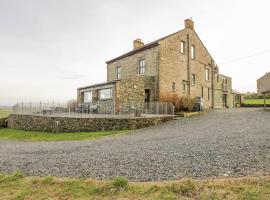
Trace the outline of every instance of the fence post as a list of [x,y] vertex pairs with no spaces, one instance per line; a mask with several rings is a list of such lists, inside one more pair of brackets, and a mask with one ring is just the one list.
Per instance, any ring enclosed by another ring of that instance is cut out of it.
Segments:
[[69,106],[69,117],[70,115],[70,104],[68,104]]

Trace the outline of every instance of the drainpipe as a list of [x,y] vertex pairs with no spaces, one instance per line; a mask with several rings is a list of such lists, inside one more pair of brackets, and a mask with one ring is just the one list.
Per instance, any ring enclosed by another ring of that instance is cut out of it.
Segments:
[[215,74],[214,69],[214,65],[212,64],[213,62],[213,60],[211,64],[212,74],[211,72],[212,76],[211,75],[212,79],[211,77],[212,84],[211,82],[212,92],[212,96],[211,94],[212,98],[212,110],[214,107],[214,76]]
[[188,83],[187,84],[188,88],[187,86],[188,91],[187,92],[189,97],[190,95],[190,37],[188,33],[187,35],[187,79]]

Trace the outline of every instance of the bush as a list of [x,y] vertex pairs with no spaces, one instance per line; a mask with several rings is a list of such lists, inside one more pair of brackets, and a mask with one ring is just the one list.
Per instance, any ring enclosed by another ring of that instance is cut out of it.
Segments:
[[123,190],[127,188],[128,186],[128,181],[123,177],[118,177],[114,179],[113,183],[112,183],[115,188],[121,190],[121,189]]
[[195,104],[195,98],[185,97],[181,97],[176,94],[168,93],[162,93],[160,96],[160,101],[165,102],[169,102],[173,104],[175,108],[175,111],[188,111],[190,112],[194,110]]
[[8,118],[0,118],[0,128],[7,128],[8,124]]

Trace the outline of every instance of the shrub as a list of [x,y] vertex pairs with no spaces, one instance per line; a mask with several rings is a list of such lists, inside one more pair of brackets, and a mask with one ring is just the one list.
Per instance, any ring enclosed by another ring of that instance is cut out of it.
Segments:
[[190,112],[194,110],[195,104],[195,98],[183,97],[182,100],[182,109],[186,111],[189,111]]
[[162,93],[160,96],[160,101],[165,102],[169,102],[173,104],[175,108],[175,111],[188,111],[190,112],[194,110],[195,104],[195,98],[185,97],[181,97],[176,94],[168,93]]
[[119,177],[115,178],[112,184],[113,184],[113,185],[116,189],[120,189],[120,190],[122,189],[123,190],[127,188],[128,186],[128,181],[123,177]]

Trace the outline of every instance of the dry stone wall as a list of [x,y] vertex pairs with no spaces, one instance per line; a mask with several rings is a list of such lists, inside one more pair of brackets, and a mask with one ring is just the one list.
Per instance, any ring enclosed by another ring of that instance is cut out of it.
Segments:
[[131,129],[137,129],[152,126],[154,126],[173,119],[173,116],[159,117],[143,117],[135,118],[137,117],[123,118],[81,118],[59,117],[40,116],[30,115],[9,115],[8,126],[10,128],[27,130],[28,131],[33,131],[56,132],[71,132],[94,131],[103,131]]

